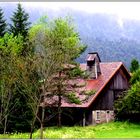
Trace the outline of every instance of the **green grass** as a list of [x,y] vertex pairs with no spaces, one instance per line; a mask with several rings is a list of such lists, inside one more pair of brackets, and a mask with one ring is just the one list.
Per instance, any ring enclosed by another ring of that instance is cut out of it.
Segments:
[[[90,126],[82,127],[78,126],[70,127],[63,127],[59,128],[55,127],[49,127],[45,129],[44,134],[44,138],[140,138],[140,124],[136,124],[125,122],[113,122],[106,124],[102,124],[95,126]],[[27,133],[21,134],[23,133],[19,133],[17,134],[12,134],[0,135],[0,138],[29,138],[29,134]],[[38,131],[34,132],[33,137],[34,138],[39,138],[40,133],[39,129]]]

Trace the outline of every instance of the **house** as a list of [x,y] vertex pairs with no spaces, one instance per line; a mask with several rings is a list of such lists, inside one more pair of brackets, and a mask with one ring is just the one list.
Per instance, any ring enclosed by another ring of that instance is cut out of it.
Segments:
[[[84,126],[85,125],[92,125],[105,122],[108,122],[114,119],[114,101],[118,99],[123,93],[123,91],[127,90],[129,88],[129,84],[130,74],[125,67],[122,62],[101,62],[100,58],[97,52],[93,52],[95,53],[89,53],[87,57],[86,62],[85,64],[80,64],[80,68],[85,71],[89,75],[88,79],[79,79],[79,83],[86,82],[86,84],[84,88],[88,91],[94,90],[95,92],[93,95],[89,96],[89,97],[86,101],[81,104],[68,103],[68,102],[64,101],[63,100],[61,105],[63,109],[68,115],[70,110],[72,113],[72,118],[65,115],[62,116],[62,123],[64,122],[68,124],[79,124]],[[77,94],[77,96],[81,99],[83,99],[84,94]]]

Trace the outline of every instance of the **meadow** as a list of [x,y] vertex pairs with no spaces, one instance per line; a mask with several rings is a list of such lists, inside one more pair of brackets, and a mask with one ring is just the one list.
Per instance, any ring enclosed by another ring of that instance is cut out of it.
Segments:
[[[110,123],[102,124],[94,126],[89,126],[83,127],[79,126],[67,127],[60,127],[62,128],[54,127],[49,127],[44,129],[44,138],[140,138],[140,123],[136,124],[127,122],[112,122]],[[0,135],[0,138],[9,138],[7,139],[14,138],[29,138],[29,133],[14,133],[12,134]],[[41,131],[37,130],[33,133],[33,138],[39,138],[40,132]]]

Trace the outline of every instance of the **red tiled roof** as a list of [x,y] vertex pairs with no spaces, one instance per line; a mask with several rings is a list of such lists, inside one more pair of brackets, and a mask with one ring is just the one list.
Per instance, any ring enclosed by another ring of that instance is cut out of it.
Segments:
[[[100,63],[101,73],[101,75],[96,79],[92,79],[88,80],[78,79],[80,84],[82,82],[84,82],[85,80],[86,83],[85,87],[84,87],[86,91],[91,90],[95,90],[96,92],[95,94],[90,96],[87,101],[81,104],[68,103],[65,101],[62,102],[62,107],[81,107],[85,108],[90,106],[90,105],[96,98],[99,94],[104,88],[107,84],[112,78],[115,74],[120,68],[123,65],[122,62],[112,62],[108,63]],[[82,70],[86,70],[86,64],[80,64],[80,66]],[[76,95],[79,96],[80,99],[83,99],[84,97],[84,95],[78,94]]]

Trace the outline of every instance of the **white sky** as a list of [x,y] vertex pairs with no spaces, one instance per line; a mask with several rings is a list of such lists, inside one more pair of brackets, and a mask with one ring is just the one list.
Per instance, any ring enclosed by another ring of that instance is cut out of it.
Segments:
[[102,13],[113,14],[117,15],[120,19],[127,18],[132,19],[136,19],[140,20],[140,2],[23,2],[22,4],[25,6],[38,7],[47,8],[55,10],[61,10],[59,9],[68,7],[73,9],[80,10],[91,13]]

